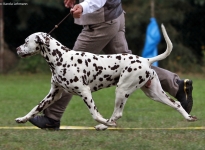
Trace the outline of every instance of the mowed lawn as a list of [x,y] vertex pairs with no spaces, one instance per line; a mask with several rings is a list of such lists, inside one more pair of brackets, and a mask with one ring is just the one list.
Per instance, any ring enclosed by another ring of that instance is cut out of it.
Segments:
[[[17,124],[14,119],[25,115],[46,96],[50,88],[50,74],[28,74],[24,75],[16,74],[10,74],[8,75],[0,75],[0,146],[0,150],[32,150],[37,149],[41,150],[53,149],[64,150],[68,149],[75,150],[145,150],[165,150],[174,150],[178,149],[183,150],[205,150],[205,144],[205,78],[201,75],[180,75],[183,77],[187,77],[193,80],[193,84],[194,88],[193,92],[194,104],[191,114],[198,117],[198,121],[194,122],[188,122],[175,110],[170,107],[152,100],[146,97],[141,90],[139,90],[133,93],[128,100],[124,110],[123,117],[117,122],[118,128],[122,128],[122,129],[101,131],[89,130],[68,130],[52,131],[37,129],[2,129],[2,127],[32,127],[33,125],[28,122],[24,124]],[[97,122],[93,120],[84,102],[78,96],[73,96],[72,100],[68,106],[61,120],[61,126],[79,126],[92,127],[98,124]],[[115,94],[115,87],[112,87],[93,93],[93,97],[100,113],[106,118],[110,117],[113,111]],[[132,128],[130,129],[123,129],[124,128]]]

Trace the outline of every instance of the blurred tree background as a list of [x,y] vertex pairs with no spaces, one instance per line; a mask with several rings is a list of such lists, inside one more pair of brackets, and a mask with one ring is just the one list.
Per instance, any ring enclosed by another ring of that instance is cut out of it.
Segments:
[[[199,72],[204,70],[203,64],[205,47],[205,0],[174,0],[170,1],[158,0],[154,0],[155,4],[154,15],[159,25],[164,24],[174,47],[170,56],[164,60],[159,62],[159,66],[166,69],[176,72]],[[4,0],[5,3],[12,3],[16,2],[29,4],[25,6],[17,5],[3,5],[4,29],[4,39],[9,51],[13,52],[15,55],[13,63],[14,64],[4,70],[6,72],[16,71],[21,72],[32,72],[32,73],[45,71],[49,71],[48,67],[44,60],[39,55],[31,58],[21,59],[16,55],[16,47],[24,43],[24,39],[31,34],[35,32],[48,32],[57,24],[69,13],[69,9],[65,8],[64,5],[63,0]],[[133,52],[134,54],[141,55],[145,40],[145,36],[147,25],[149,24],[151,16],[151,0],[122,0],[123,7],[126,12],[126,36],[129,47]],[[63,44],[70,48],[72,48],[76,39],[82,28],[82,27],[74,24],[72,16],[69,16],[59,27],[53,31],[51,35]],[[162,39],[158,47],[159,53],[165,52],[166,44],[162,36]],[[8,59],[6,55],[4,55],[4,59]]]

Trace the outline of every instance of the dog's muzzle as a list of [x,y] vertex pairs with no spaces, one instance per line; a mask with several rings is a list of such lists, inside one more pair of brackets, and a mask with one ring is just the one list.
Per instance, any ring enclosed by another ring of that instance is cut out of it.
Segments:
[[29,54],[24,54],[21,49],[22,48],[18,47],[16,48],[17,54],[21,57],[25,57],[31,55]]
[[16,48],[17,52],[21,50],[21,49],[22,48],[18,47]]
[[21,49],[22,48],[18,47],[16,49],[18,55],[20,55],[21,51]]

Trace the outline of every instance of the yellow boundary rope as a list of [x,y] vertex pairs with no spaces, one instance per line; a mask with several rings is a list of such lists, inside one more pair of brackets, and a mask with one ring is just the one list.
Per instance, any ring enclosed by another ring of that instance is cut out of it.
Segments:
[[[112,127],[108,128],[108,130],[205,130],[205,127],[184,127],[168,128],[110,128]],[[95,130],[95,128],[93,127],[77,126],[60,126],[60,129],[75,130]],[[27,129],[40,129],[38,128],[33,126],[29,126],[15,127],[11,127],[5,126],[7,127],[0,127],[0,129],[20,129],[18,130]]]

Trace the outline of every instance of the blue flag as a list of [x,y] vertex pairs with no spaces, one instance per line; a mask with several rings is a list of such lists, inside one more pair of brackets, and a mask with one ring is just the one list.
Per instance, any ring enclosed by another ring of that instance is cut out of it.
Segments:
[[[158,45],[161,39],[161,35],[155,18],[151,18],[150,21],[150,22],[147,28],[146,35],[146,39],[144,48],[142,52],[142,57],[146,58],[150,58],[158,55],[157,45]],[[155,66],[158,66],[158,62],[155,62],[151,65]]]

